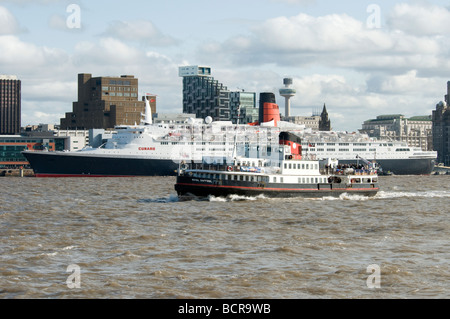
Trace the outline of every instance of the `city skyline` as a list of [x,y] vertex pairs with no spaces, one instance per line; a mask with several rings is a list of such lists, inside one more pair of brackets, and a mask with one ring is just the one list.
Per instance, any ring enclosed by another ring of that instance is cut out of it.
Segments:
[[72,107],[72,102],[77,98],[77,73],[90,73],[102,76],[135,75],[139,80],[139,96],[149,93],[158,95],[158,111],[181,113],[183,108],[182,93],[182,79],[178,77],[178,67],[184,65],[209,65],[212,69],[212,76],[233,91],[240,89],[257,93],[274,92],[280,111],[284,115],[284,98],[278,94],[285,77],[291,77],[297,94],[291,101],[291,116],[307,116],[325,103],[335,130],[357,131],[364,121],[382,114],[400,113],[408,117],[418,115],[430,115],[446,91],[449,71],[450,10],[447,1],[360,1],[280,0],[229,1],[223,4],[201,0],[188,2],[179,0],[160,2],[119,1],[22,0],[18,1],[0,0],[0,74],[17,75],[22,82],[22,125],[45,123],[56,124]]

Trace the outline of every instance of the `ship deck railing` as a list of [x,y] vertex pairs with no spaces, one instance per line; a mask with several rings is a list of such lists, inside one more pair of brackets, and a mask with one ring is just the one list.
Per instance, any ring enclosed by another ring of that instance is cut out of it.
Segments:
[[280,168],[275,166],[275,167],[271,166],[260,168],[261,167],[248,166],[228,164],[217,164],[195,163],[189,163],[183,164],[179,165],[181,170],[197,170],[208,171],[227,172],[225,171],[231,172],[254,173],[262,173],[264,169],[276,169],[280,170]]
[[[262,173],[277,174],[281,172],[281,168],[277,166],[257,167],[259,166],[248,166],[228,164],[219,164],[197,163],[182,163],[180,166],[180,171],[193,170],[209,171],[218,172],[253,173]],[[330,168],[322,168],[319,172],[323,175],[331,175],[354,176],[372,176],[377,175],[377,171],[369,169],[358,169],[348,168],[344,169]]]

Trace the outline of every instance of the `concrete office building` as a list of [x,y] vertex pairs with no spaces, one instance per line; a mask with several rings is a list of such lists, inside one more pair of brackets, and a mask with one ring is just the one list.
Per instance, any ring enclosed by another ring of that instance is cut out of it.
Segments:
[[384,140],[400,141],[404,141],[411,147],[419,147],[424,151],[428,151],[432,150],[432,121],[431,116],[419,116],[408,118],[400,114],[393,114],[391,115],[381,115],[374,119],[368,120],[363,123],[362,127],[359,131],[373,137]]
[[283,120],[287,122],[293,123],[299,125],[304,125],[306,129],[307,128],[311,129],[314,131],[319,131],[320,117],[321,116],[314,115],[310,116],[294,116],[284,117]]
[[[66,114],[65,118],[61,118],[61,130],[72,130],[79,129],[83,130],[92,129],[111,129],[118,125],[130,125],[139,124],[142,118],[141,114],[145,112],[145,102],[138,99],[138,79],[131,75],[123,75],[119,77],[97,77],[93,78],[91,74],[78,74],[78,101],[73,103],[73,111]],[[151,99],[154,100],[151,104],[153,113],[156,113],[156,99]]]
[[206,66],[183,66],[179,68],[179,76],[183,78],[183,113],[195,114],[197,118],[205,118],[209,116],[215,121],[228,121],[231,119],[230,96],[230,92],[226,86],[211,77],[211,68]]
[[21,129],[21,82],[17,76],[4,75],[0,75],[0,135],[12,135],[19,134]]
[[311,116],[294,116],[284,117],[283,120],[292,123],[299,125],[303,125],[307,128],[311,129],[314,131],[331,131],[331,121],[329,118],[327,110],[325,104],[322,112],[320,115],[314,114]]

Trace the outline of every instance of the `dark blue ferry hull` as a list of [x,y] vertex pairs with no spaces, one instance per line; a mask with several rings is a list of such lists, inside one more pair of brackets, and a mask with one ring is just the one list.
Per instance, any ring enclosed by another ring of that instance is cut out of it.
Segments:
[[34,172],[36,177],[115,177],[138,176],[175,176],[178,164],[171,160],[163,160],[133,157],[105,156],[99,156],[83,154],[77,154],[50,152],[23,152],[23,154],[29,162]]

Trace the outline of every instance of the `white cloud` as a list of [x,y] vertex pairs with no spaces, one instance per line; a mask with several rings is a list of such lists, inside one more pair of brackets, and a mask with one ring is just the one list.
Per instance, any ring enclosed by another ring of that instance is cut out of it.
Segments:
[[309,5],[313,4],[317,2],[317,0],[271,0],[272,2],[281,3],[285,3],[294,5],[298,4],[299,5]]
[[22,6],[30,4],[39,4],[50,5],[60,3],[64,3],[73,2],[73,0],[0,0],[0,3],[11,3],[16,5],[20,5]]
[[435,5],[423,3],[420,5],[411,5],[407,3],[402,3],[395,6],[388,19],[388,25],[393,29],[400,30],[408,34],[419,36],[432,36],[439,35],[448,36],[450,33],[450,12],[448,8],[442,7]]
[[1,6],[0,7],[0,35],[13,35],[21,32],[22,31],[16,19],[11,12],[7,9]]
[[435,78],[424,78],[418,77],[417,70],[412,70],[407,73],[395,76],[375,76],[371,77],[368,81],[368,91],[385,94],[406,95],[421,95],[424,88],[440,88],[440,81]]
[[[253,27],[250,35],[232,37],[222,43],[210,42],[202,45],[198,53],[199,60],[211,63],[216,60],[225,61],[230,65],[250,65],[259,66],[271,64],[282,66],[298,67],[317,66],[355,70],[363,72],[385,72],[396,75],[410,71],[412,66],[420,73],[427,74],[434,72],[442,74],[450,72],[450,66],[448,59],[450,52],[449,33],[441,36],[427,37],[407,33],[403,30],[386,28],[372,29],[368,28],[365,23],[345,14],[334,14],[316,17],[301,13],[292,17],[279,17],[267,20]],[[414,26],[414,21],[404,15],[405,20]],[[441,16],[445,16],[446,9],[441,9]],[[433,10],[426,15],[433,15]]]
[[[311,109],[320,109],[326,102],[334,128],[356,130],[363,121],[383,113],[404,113],[408,116],[426,114],[442,97],[450,69],[450,46],[448,26],[448,9],[434,6],[404,4],[395,6],[386,19],[386,25],[377,29],[369,29],[364,22],[345,14],[330,14],[316,17],[302,13],[284,17],[277,17],[261,22],[255,20],[224,41],[206,39],[199,33],[194,39],[200,41],[194,49],[186,42],[177,47],[178,41],[160,30],[150,21],[144,20],[125,22],[116,21],[104,27],[105,32],[91,39],[86,36],[82,42],[76,42],[77,37],[73,36],[73,53],[58,48],[58,43],[52,46],[39,46],[18,37],[19,25],[10,12],[2,8],[16,23],[16,28],[0,37],[0,66],[2,73],[16,74],[23,80],[24,116],[31,123],[50,122],[58,123],[60,118],[72,109],[72,102],[76,100],[77,74],[85,72],[97,76],[115,76],[131,74],[139,78],[140,93],[146,92],[158,94],[158,112],[182,112],[182,80],[178,76],[178,66],[186,64],[209,64],[213,69],[213,76],[231,90],[239,88],[255,92],[273,91],[276,95],[278,104],[283,108],[284,99],[277,94],[286,71],[294,78],[294,85],[298,93],[292,101],[294,115],[310,115]],[[49,26],[58,29],[66,29],[65,15],[50,15]],[[309,0],[271,0],[294,5],[309,4]],[[420,11],[425,18],[421,20],[416,16]],[[87,13],[83,21],[89,22]],[[21,0],[23,4],[32,2]],[[39,1],[43,5],[49,1]],[[436,20],[428,21],[433,16]]]
[[179,41],[169,36],[163,34],[152,22],[148,21],[139,20],[137,21],[128,22],[122,21],[115,21],[110,24],[103,36],[113,37],[118,39],[122,41],[126,41],[139,42],[155,46],[169,46],[177,44]]
[[0,36],[0,52],[3,52],[0,56],[0,64],[5,72],[16,74],[31,74],[36,75],[40,73],[40,76],[49,75],[54,71],[58,69],[61,70],[63,66],[67,63],[69,57],[67,53],[60,49],[56,48],[41,47],[22,41],[15,36],[8,35],[6,36]]

